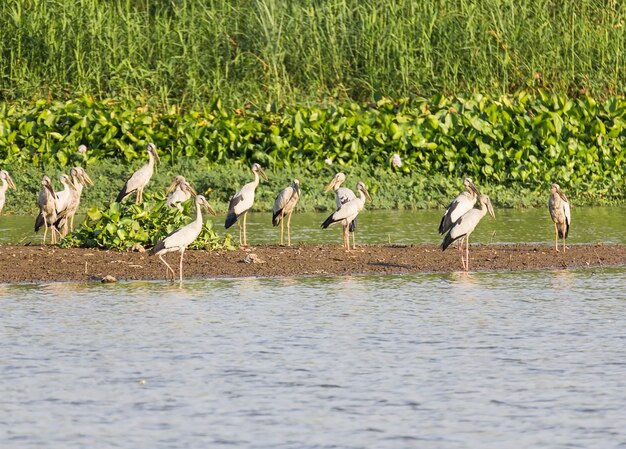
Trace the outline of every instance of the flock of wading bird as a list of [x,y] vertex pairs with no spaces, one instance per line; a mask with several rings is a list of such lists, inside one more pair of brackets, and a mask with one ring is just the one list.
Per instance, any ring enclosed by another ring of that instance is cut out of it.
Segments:
[[[83,188],[94,183],[82,167],[75,167],[70,170],[70,176],[63,174],[59,177],[64,190],[55,191],[48,175],[42,178],[38,201],[40,211],[35,222],[35,232],[44,227],[43,244],[50,228],[52,244],[56,244],[58,234],[62,239],[73,227],[73,220],[78,208]],[[439,234],[445,234],[441,247],[443,251],[458,239],[463,270],[469,271],[469,237],[483,217],[488,213],[495,219],[495,214],[489,197],[481,194],[471,179],[465,178],[464,183],[466,190],[458,195],[446,209],[439,226]],[[149,254],[156,255],[167,266],[166,279],[171,274],[175,279],[175,272],[163,258],[164,253],[180,251],[179,278],[182,282],[183,251],[200,235],[202,227],[202,206],[210,213],[216,215],[204,196],[197,194],[183,176],[176,176],[168,188],[166,204],[171,207],[177,207],[182,210],[181,203],[195,197],[196,217],[194,221],[174,231],[153,246]],[[354,236],[359,212],[363,209],[366,201],[371,198],[364,183],[360,181],[356,184],[357,196],[351,189],[341,186],[347,177],[342,173],[337,173],[324,190],[335,192],[336,210],[320,225],[324,229],[335,223],[341,223],[343,230],[343,247],[348,253],[351,249],[349,234],[353,235],[352,249],[355,248]],[[255,193],[261,177],[268,180],[260,164],[254,163],[251,168],[254,179],[242,187],[231,199],[225,222],[226,230],[237,221],[239,228],[240,246],[247,246],[246,229],[246,215],[253,205]],[[287,245],[291,247],[290,226],[291,216],[300,198],[299,180],[294,179],[291,185],[282,190],[276,198],[273,209],[272,222],[274,226],[281,225],[280,244],[284,245],[284,222],[286,216],[287,232]],[[549,211],[555,227],[555,248],[558,253],[558,239],[563,238],[563,252],[571,221],[570,204],[558,185],[552,183],[549,200]],[[129,177],[116,199],[118,203],[134,193],[136,205],[141,202],[144,189],[152,177],[156,162],[159,158],[155,145],[151,142],[147,147],[149,161]],[[0,170],[0,213],[4,205],[7,188],[16,189],[15,185],[7,170]],[[480,208],[473,208],[478,200]],[[466,246],[463,255],[463,242]]]

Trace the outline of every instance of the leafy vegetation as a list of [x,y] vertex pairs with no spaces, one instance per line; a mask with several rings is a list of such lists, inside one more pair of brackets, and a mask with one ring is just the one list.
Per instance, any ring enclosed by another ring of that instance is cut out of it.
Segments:
[[[547,184],[555,181],[577,198],[577,204],[604,204],[624,201],[626,156],[626,100],[615,96],[601,103],[588,96],[573,98],[524,91],[495,98],[479,94],[466,97],[439,95],[429,99],[419,98],[392,101],[386,98],[374,103],[344,103],[326,107],[293,107],[278,111],[228,109],[217,100],[201,112],[158,113],[142,107],[86,98],[63,103],[39,101],[24,110],[5,105],[0,111],[0,165],[13,173],[18,184],[29,185],[28,198],[35,198],[41,174],[83,164],[101,187],[92,191],[101,204],[111,199],[131,172],[145,161],[145,143],[155,141],[162,159],[152,190],[160,192],[176,173],[186,175],[197,189],[210,192],[210,200],[224,205],[239,186],[250,180],[249,165],[255,161],[274,174],[267,193],[260,193],[260,208],[269,209],[274,195],[297,176],[304,187],[319,188],[338,170],[356,174],[387,198],[379,207],[432,207],[440,202],[424,199],[425,194],[456,184],[459,178],[470,176],[479,184],[511,192],[543,192]],[[514,199],[513,193],[505,205],[536,205],[536,197]],[[312,193],[316,201],[302,206],[311,209],[325,208],[323,196]],[[395,154],[400,157],[401,167],[391,164]],[[88,145],[86,154],[76,151],[80,144]],[[13,207],[9,200],[7,210]]]
[[232,106],[246,103],[287,105],[326,102],[329,97],[341,100],[371,101],[379,96],[398,98],[414,95],[430,96],[442,92],[466,93],[478,90],[495,96],[529,86],[541,86],[561,95],[586,90],[597,98],[625,91],[624,60],[626,53],[626,3],[621,1],[581,0],[422,1],[406,0],[296,0],[108,0],[3,0],[0,5],[0,96],[10,101],[51,96],[62,100],[93,92],[108,98],[146,102],[163,107],[174,105],[198,109],[218,95]]
[[[190,200],[183,204],[183,211],[165,206],[165,197],[158,195],[146,195],[145,200],[141,205],[129,204],[122,204],[113,202],[104,207],[92,207],[87,212],[87,218],[77,231],[67,236],[62,242],[63,246],[95,247],[122,250],[131,249],[134,245],[151,246],[165,237],[171,232],[190,222],[189,215],[189,210],[192,205]],[[204,219],[202,231],[197,239],[189,245],[189,249],[204,249],[211,250],[232,248],[230,234],[226,235],[223,240],[214,232],[212,220]]]

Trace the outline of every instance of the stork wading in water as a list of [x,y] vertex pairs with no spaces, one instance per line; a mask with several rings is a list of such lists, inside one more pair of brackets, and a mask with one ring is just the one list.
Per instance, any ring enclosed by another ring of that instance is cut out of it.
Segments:
[[294,179],[291,185],[282,190],[274,201],[272,222],[273,226],[281,225],[280,243],[281,247],[284,243],[284,216],[287,215],[287,226],[288,246],[291,246],[290,229],[290,224],[291,216],[299,200],[300,196],[299,181]]
[[196,191],[192,188],[183,176],[178,175],[172,181],[166,192],[167,196],[166,203],[167,207],[176,207],[182,212],[183,208],[181,204],[188,200],[193,196],[197,195]]
[[363,209],[366,199],[371,200],[371,198],[364,183],[360,181],[357,184],[357,191],[359,192],[359,196],[343,204],[324,221],[321,226],[324,229],[335,223],[341,222],[343,226],[343,245],[346,252],[350,252],[349,224],[358,216],[359,212]]
[[4,170],[0,170],[0,182],[1,180],[0,189],[0,213],[1,213],[5,204],[6,198],[6,193],[9,188],[16,190],[16,187],[13,180],[10,175],[8,171]]
[[148,163],[140,168],[127,180],[117,197],[115,201],[120,203],[125,198],[135,192],[136,192],[136,199],[135,204],[140,204],[142,201],[143,190],[150,180],[153,174],[156,161],[160,161],[155,145],[153,143],[149,143],[146,148],[149,158]]
[[[488,196],[484,195],[479,195],[478,199],[481,209],[472,208],[459,218],[450,228],[441,245],[442,251],[445,251],[451,243],[462,238],[465,242],[465,259],[461,247],[461,260],[464,271],[469,271],[469,237],[483,217],[488,213],[495,219],[495,214],[492,205]],[[464,242],[461,240],[461,245]]]
[[68,186],[69,196],[63,206],[63,210],[58,204],[57,219],[54,226],[60,231],[60,235],[63,237],[68,233],[68,225],[70,231],[74,231],[73,221],[79,206],[84,187],[89,185],[93,186],[93,181],[82,167],[78,166],[70,169],[70,174],[72,187]]
[[[329,184],[325,187],[324,192],[328,192],[332,189],[335,194],[336,206],[337,210],[341,205],[353,200],[356,198],[355,193],[350,189],[346,187],[341,187],[341,184],[345,181],[346,177],[343,172],[339,172],[334,177]],[[357,226],[357,220],[355,216],[355,219],[347,224],[349,232],[352,233],[353,241],[353,248],[356,248],[355,239],[355,233]]]
[[559,253],[558,244],[558,239],[562,237],[563,247],[563,253],[566,249],[565,240],[568,237],[571,220],[570,204],[567,198],[560,189],[559,184],[552,184],[550,190],[551,194],[549,198],[549,210],[555,229],[555,250]]
[[268,181],[268,179],[262,168],[258,163],[254,163],[251,168],[254,175],[254,180],[244,185],[232,198],[229,205],[229,208],[225,222],[225,228],[228,229],[237,221],[239,217],[243,215],[242,223],[239,221],[239,234],[240,246],[247,246],[246,229],[246,215],[253,205],[254,201],[255,192],[260,180],[259,175]]
[[56,244],[56,235],[57,231],[53,225],[57,218],[56,209],[56,195],[49,177],[44,175],[41,182],[41,189],[38,196],[38,204],[40,211],[35,221],[35,225],[34,229],[36,233],[42,226],[46,227],[44,229],[43,244],[45,245],[48,228],[51,228],[51,244]]
[[171,252],[180,251],[179,276],[179,280],[182,284],[183,276],[183,258],[184,252],[188,245],[197,239],[202,230],[203,221],[201,208],[205,207],[208,212],[215,216],[215,212],[202,194],[195,197],[196,213],[196,219],[190,223],[174,231],[162,240],[155,244],[148,254],[152,255],[158,255],[160,260],[167,266],[166,277],[171,273],[173,282],[175,276],[175,272],[169,264],[163,259],[163,255]]

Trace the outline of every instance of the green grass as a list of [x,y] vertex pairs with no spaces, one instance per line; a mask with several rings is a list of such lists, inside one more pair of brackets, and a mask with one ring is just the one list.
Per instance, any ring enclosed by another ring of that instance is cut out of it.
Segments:
[[597,98],[625,92],[626,3],[613,0],[454,0],[450,1],[428,0],[293,0],[4,0],[0,5],[0,99],[15,101],[43,97],[64,98],[87,94],[103,98],[123,99],[167,107],[175,104],[198,109],[217,96],[230,105],[324,103],[338,99],[369,101],[385,95],[394,98],[441,93],[467,93],[477,90],[490,94],[499,94],[537,85],[559,94],[586,92]]

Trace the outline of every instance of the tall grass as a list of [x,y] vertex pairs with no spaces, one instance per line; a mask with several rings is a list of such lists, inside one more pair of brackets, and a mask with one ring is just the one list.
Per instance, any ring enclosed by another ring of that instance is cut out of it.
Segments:
[[584,90],[595,96],[621,94],[625,91],[626,2],[613,0],[174,0],[3,0],[0,5],[0,101],[46,96],[59,97],[88,94],[100,97],[130,98],[160,105],[198,106],[217,96],[233,106],[249,102],[278,105],[325,101],[329,98],[368,100],[381,95],[399,97],[447,92],[460,93],[479,90],[496,95],[528,85],[540,85],[561,94]]

